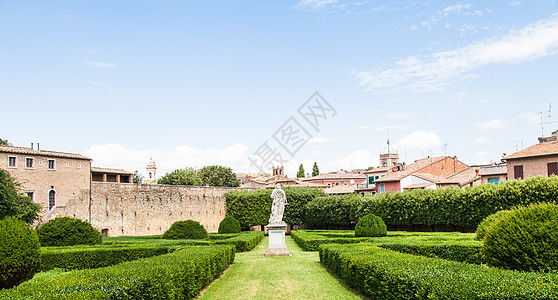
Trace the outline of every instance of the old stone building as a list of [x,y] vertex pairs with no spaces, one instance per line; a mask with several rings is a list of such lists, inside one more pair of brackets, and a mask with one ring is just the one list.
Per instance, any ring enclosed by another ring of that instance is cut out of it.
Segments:
[[[507,175],[508,179],[522,179],[534,176],[545,176],[558,175],[558,142],[550,138],[540,140],[540,143],[529,147],[525,149],[502,158],[507,162]],[[556,137],[556,131],[552,134]]]
[[0,168],[7,170],[14,179],[21,183],[23,191],[27,196],[31,197],[33,201],[41,205],[43,209],[40,214],[41,221],[44,221],[50,217],[56,215],[67,206],[71,200],[83,194],[90,195],[90,190],[91,159],[79,154],[51,151],[46,151],[37,149],[22,147],[0,146]]
[[152,235],[164,233],[175,221],[192,219],[199,222],[210,232],[217,232],[219,223],[226,215],[225,195],[232,188],[210,187],[156,185],[156,166],[151,158],[146,168],[151,175],[147,180],[148,184],[132,184],[133,174],[123,170],[91,167],[91,159],[79,154],[40,150],[31,148],[6,146],[0,146],[0,168],[7,170],[21,185],[23,192],[43,207],[40,216],[39,226],[50,219],[61,216],[67,216],[84,220],[89,222],[106,236],[135,235]]

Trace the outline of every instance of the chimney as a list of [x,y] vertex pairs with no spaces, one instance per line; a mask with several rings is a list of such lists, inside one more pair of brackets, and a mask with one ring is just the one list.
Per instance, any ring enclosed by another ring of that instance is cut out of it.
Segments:
[[34,146],[33,142],[32,144],[31,142],[31,148],[33,151]]
[[40,151],[40,146],[38,142],[37,143],[37,150]]
[[475,169],[475,170],[476,175],[474,176],[479,176],[479,169]]

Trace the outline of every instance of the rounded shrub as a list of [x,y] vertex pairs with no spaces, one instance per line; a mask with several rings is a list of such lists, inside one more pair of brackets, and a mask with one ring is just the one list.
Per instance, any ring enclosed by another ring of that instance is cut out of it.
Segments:
[[495,224],[503,217],[508,214],[512,210],[501,210],[485,218],[478,226],[476,232],[475,239],[478,240],[483,240],[488,230],[491,226]]
[[27,226],[24,221],[19,220],[9,217],[0,220],[0,289],[4,289],[13,287],[26,280],[31,279],[38,269],[40,262],[40,247],[38,238],[36,233]]
[[37,231],[40,243],[43,246],[70,246],[83,244],[90,245],[98,244],[102,243],[102,236],[100,232],[95,229],[87,222],[78,219],[67,217],[59,217],[49,221],[38,228]]
[[178,221],[172,224],[170,228],[163,234],[162,238],[165,239],[208,239],[208,234],[204,227],[199,222],[192,220],[188,220],[184,221]]
[[238,220],[231,216],[227,216],[221,221],[219,225],[218,232],[219,234],[230,233],[239,233],[241,232],[241,228],[240,223]]
[[355,237],[379,237],[387,235],[387,228],[381,217],[372,214],[367,214],[359,220],[355,227]]
[[505,215],[488,229],[484,239],[483,250],[487,264],[498,267],[517,270],[532,271],[558,271],[558,206],[554,204],[550,204],[542,203],[516,209]]

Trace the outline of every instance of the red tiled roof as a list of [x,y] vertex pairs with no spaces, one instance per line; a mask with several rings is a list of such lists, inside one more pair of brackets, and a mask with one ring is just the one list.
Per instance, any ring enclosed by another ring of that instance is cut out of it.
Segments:
[[355,185],[341,185],[328,188],[324,189],[324,192],[327,194],[350,194],[354,193],[357,188],[357,187],[356,183]]
[[96,167],[91,167],[91,172],[99,173],[116,174],[132,175],[134,173],[120,169],[104,168]]
[[398,181],[405,177],[409,175],[417,172],[426,167],[430,165],[451,157],[447,156],[443,156],[441,157],[435,157],[419,159],[412,163],[406,166],[405,170],[391,173],[388,173],[387,175],[376,180],[376,182],[381,182]]
[[558,155],[558,142],[545,142],[547,143],[542,143],[534,145],[522,150],[507,156],[502,159],[506,159],[504,160],[531,157],[549,155]]
[[93,160],[80,154],[69,153],[53,151],[40,150],[36,150],[29,148],[24,147],[6,146],[0,146],[0,152],[9,153],[22,154],[33,155],[44,156],[55,157],[66,158],[86,160]]
[[329,180],[347,180],[354,179],[355,181],[360,180],[364,180],[368,177],[367,176],[363,174],[349,172],[345,173],[340,173],[333,172],[329,173],[323,173],[312,177],[304,178],[299,178],[303,181],[308,181]]
[[456,183],[460,185],[466,184],[478,178],[480,178],[478,174],[477,175],[477,170],[481,170],[480,169],[479,167],[469,167],[462,170],[461,170],[454,174],[447,177],[442,183]]
[[380,167],[371,169],[364,172],[364,174],[368,174],[372,173],[383,172],[393,170],[391,169],[396,168],[396,166],[388,166],[384,167]]
[[419,184],[414,184],[407,186],[402,189],[406,190],[409,190],[423,188],[433,185],[435,183],[421,183]]

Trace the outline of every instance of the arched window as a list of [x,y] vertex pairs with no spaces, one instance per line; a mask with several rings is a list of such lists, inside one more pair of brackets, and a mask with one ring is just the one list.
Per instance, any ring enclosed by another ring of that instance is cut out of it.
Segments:
[[151,180],[152,176],[152,173],[150,171],[149,173],[149,177]]
[[55,208],[56,202],[56,192],[53,190],[52,189],[49,193],[49,210],[51,210],[54,206]]

